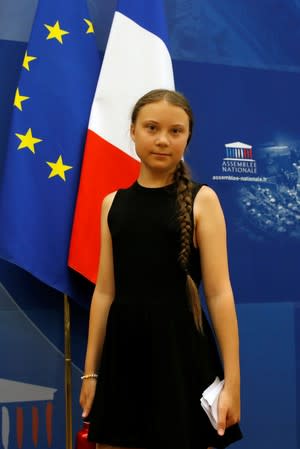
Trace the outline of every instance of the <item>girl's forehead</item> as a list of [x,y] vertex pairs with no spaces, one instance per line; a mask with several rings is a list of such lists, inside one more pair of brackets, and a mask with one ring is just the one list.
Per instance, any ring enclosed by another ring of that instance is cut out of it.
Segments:
[[177,118],[179,120],[184,121],[188,120],[188,116],[185,110],[181,107],[170,103],[165,100],[160,101],[151,103],[145,105],[141,108],[137,117],[143,120],[150,119],[156,120],[167,119],[173,119]]

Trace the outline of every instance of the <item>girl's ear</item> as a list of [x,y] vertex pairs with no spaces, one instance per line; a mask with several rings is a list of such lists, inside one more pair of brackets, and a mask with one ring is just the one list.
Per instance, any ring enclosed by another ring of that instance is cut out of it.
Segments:
[[130,130],[130,134],[133,141],[135,142],[135,125],[133,124],[131,124]]

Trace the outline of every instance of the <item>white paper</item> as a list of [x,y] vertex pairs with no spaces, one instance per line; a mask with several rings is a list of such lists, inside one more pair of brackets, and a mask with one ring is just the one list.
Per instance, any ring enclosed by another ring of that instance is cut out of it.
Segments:
[[217,429],[218,421],[218,400],[224,384],[224,380],[220,381],[219,377],[216,377],[215,381],[204,391],[200,400],[202,407],[206,413],[211,423],[215,429]]

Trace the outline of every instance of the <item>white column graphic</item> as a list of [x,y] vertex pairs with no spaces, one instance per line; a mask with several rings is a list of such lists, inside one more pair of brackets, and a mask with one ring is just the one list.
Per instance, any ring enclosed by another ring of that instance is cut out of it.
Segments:
[[226,144],[225,143],[226,153],[226,158],[223,159],[225,160],[241,160],[254,161],[252,158],[252,146],[242,142],[237,141],[239,142],[233,142]]
[[4,406],[2,406],[2,426],[1,424],[2,432],[2,444],[4,449],[8,449],[9,436],[10,430],[10,422],[8,408]]
[[[32,425],[32,439],[34,447],[38,447],[39,424],[39,420],[37,404],[41,402],[45,403],[46,427],[48,446],[50,447],[52,443],[52,414],[54,395],[57,390],[56,389],[37,385],[14,381],[7,379],[0,378],[0,404],[9,404],[32,403],[31,411]],[[8,449],[9,445],[10,427],[10,413],[13,411],[4,405],[1,407],[2,415],[2,441],[3,449]],[[23,420],[24,410],[22,405],[18,405],[16,412],[17,423],[16,427],[17,441],[19,449],[23,448],[23,431],[25,431],[23,426],[24,422]]]

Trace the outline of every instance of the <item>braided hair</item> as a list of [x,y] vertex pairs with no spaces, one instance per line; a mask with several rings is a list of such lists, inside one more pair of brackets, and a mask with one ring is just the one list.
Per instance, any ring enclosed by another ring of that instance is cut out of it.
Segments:
[[187,292],[195,323],[197,329],[202,331],[202,312],[200,304],[200,299],[198,289],[194,281],[189,273],[189,261],[191,250],[193,243],[193,207],[192,184],[191,179],[187,165],[182,161],[180,161],[174,173],[174,180],[176,185],[177,191],[178,219],[180,230],[180,249],[178,258],[180,265],[186,274]]
[[[199,331],[203,331],[202,324],[202,312],[200,304],[200,300],[197,286],[189,273],[189,262],[193,240],[193,206],[192,183],[188,168],[184,161],[180,161],[176,168],[173,176],[177,192],[177,200],[178,220],[180,231],[180,250],[178,256],[178,260],[181,267],[186,274],[186,280],[187,294],[194,319],[196,327]],[[134,107],[131,117],[132,124],[135,123],[140,110],[145,105],[164,100],[173,105],[182,108],[186,113],[189,119],[189,136],[187,142],[188,145],[192,134],[193,124],[193,116],[191,108],[186,98],[178,92],[165,89],[156,89],[147,93],[138,100]]]

